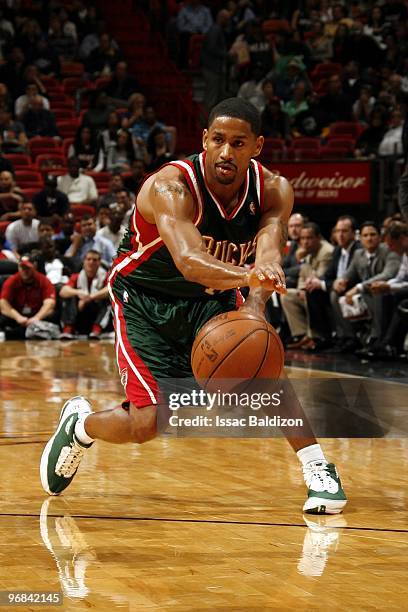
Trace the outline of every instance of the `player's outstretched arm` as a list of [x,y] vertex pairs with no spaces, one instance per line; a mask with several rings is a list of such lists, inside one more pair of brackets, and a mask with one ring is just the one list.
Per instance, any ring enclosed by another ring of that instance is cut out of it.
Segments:
[[255,261],[255,266],[249,279],[250,293],[244,307],[263,311],[266,302],[273,291],[285,294],[286,290],[285,276],[281,266],[282,252],[287,240],[287,223],[293,207],[294,199],[293,189],[285,177],[277,176],[264,168],[265,182],[265,192],[264,212],[261,219],[257,239],[257,245]]
[[177,169],[165,170],[158,175],[152,183],[149,194],[156,226],[177,267],[186,280],[200,284],[212,289],[221,290],[231,289],[248,285],[248,272],[242,268],[228,263],[224,263],[207,253],[201,234],[194,224],[195,204],[187,185],[184,181],[182,174]]

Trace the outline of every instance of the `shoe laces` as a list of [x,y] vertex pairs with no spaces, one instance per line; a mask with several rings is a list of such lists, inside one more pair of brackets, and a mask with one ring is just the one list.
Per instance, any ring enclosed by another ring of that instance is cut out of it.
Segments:
[[55,471],[57,475],[67,478],[71,478],[75,473],[83,456],[85,449],[80,446],[74,442],[71,446],[65,446],[62,448],[57,462]]
[[338,490],[338,484],[333,477],[336,474],[331,471],[328,463],[320,461],[313,462],[310,462],[303,467],[304,478],[308,488],[317,491],[326,491],[330,493],[336,493]]

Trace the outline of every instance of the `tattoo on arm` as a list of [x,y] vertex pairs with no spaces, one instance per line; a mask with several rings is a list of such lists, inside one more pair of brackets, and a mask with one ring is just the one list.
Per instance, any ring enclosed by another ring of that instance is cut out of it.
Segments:
[[170,183],[163,185],[155,185],[154,190],[156,194],[165,195],[174,195],[174,194],[182,196],[188,195],[190,193],[186,186],[182,184],[178,183]]

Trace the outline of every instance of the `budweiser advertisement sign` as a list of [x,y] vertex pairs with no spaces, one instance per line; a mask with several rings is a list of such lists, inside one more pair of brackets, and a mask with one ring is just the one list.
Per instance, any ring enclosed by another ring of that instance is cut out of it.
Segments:
[[271,170],[287,178],[293,186],[295,194],[295,203],[303,204],[371,204],[371,164],[367,162],[339,162],[332,163],[307,162],[277,163],[273,162],[270,166]]

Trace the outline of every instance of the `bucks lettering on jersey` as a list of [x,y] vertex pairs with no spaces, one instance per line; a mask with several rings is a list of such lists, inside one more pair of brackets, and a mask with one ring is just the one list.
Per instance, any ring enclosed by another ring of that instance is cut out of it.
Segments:
[[[196,204],[195,224],[202,236],[208,253],[221,261],[241,266],[253,260],[256,247],[256,237],[262,212],[263,198],[263,174],[261,165],[256,160],[251,160],[241,192],[241,196],[234,209],[228,215],[207,184],[204,172],[205,152],[192,156],[182,161],[169,162],[182,171]],[[113,273],[125,277],[132,287],[139,286],[144,287],[152,291],[182,297],[204,296],[212,291],[202,285],[186,281],[177,268],[169,252],[159,235],[156,226],[145,221],[137,209],[137,203],[128,226],[128,229],[119,247],[118,256],[113,266]]]

